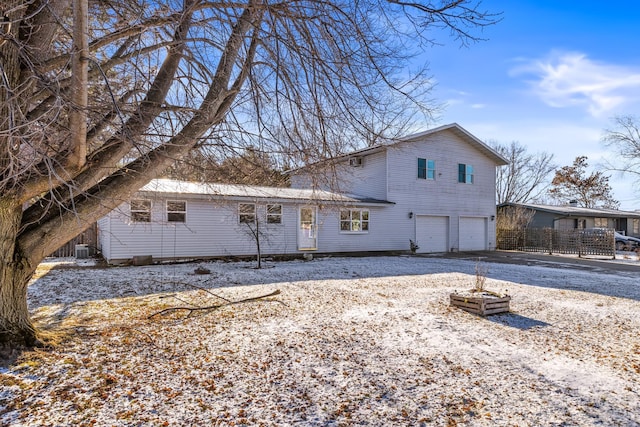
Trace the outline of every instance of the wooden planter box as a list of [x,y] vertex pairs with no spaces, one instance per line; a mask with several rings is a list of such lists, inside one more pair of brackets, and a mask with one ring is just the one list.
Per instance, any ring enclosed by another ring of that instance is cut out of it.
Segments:
[[450,304],[461,309],[477,315],[484,316],[501,313],[509,312],[509,304],[511,297],[507,296],[500,297],[486,294],[475,296],[456,294],[450,294]]

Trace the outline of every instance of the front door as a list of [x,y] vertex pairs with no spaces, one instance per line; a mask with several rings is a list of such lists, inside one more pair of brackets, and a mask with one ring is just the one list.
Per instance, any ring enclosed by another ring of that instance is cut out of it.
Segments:
[[299,211],[298,243],[298,250],[317,250],[317,240],[316,207],[301,207]]

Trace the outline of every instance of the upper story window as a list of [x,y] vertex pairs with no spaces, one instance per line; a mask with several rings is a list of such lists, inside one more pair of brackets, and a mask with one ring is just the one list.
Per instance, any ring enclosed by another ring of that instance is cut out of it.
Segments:
[[182,222],[182,223],[186,222],[186,201],[167,201],[166,207],[167,213],[167,221],[170,222]]
[[256,209],[255,204],[249,203],[240,203],[238,211],[239,215],[239,223],[255,223],[256,219]]
[[282,205],[278,204],[266,204],[266,219],[268,224],[282,224]]
[[130,215],[133,222],[151,222],[151,201],[142,199],[133,199],[130,203]]
[[369,228],[369,210],[353,209],[346,209],[340,211],[340,232],[368,232]]
[[422,158],[418,158],[418,179],[428,179],[432,180],[435,179],[435,162],[436,161]]
[[473,184],[474,175],[473,166],[465,164],[459,164],[458,167],[458,182],[461,183]]

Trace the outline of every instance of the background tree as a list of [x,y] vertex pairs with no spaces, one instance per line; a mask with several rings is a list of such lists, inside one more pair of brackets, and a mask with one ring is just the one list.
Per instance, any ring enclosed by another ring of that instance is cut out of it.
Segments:
[[[356,2],[336,0],[281,1],[127,0],[96,1],[80,0],[4,0],[0,7],[5,22],[0,29],[0,342],[17,345],[38,343],[38,336],[27,309],[27,285],[41,259],[127,199],[150,180],[162,174],[175,161],[206,142],[221,147],[245,147],[259,142],[271,152],[289,153],[292,165],[326,157],[361,135],[381,129],[392,135],[395,115],[402,124],[407,100],[411,100],[414,111],[429,114],[424,69],[408,79],[406,64],[429,42],[430,29],[443,28],[463,43],[473,40],[472,29],[493,23],[495,17],[480,10],[472,0],[441,1],[434,7],[430,1],[365,0]],[[381,121],[388,123],[371,130],[367,124]]]
[[588,165],[586,156],[579,156],[574,161],[573,165],[569,166],[564,166],[556,171],[552,183],[552,187],[549,191],[549,195],[558,202],[563,204],[567,203],[571,200],[576,200],[579,206],[590,208],[601,207],[616,209],[620,205],[613,197],[611,188],[609,184],[609,177],[600,172],[593,172],[587,176],[586,170]]
[[640,118],[628,115],[626,116],[619,116],[614,119],[615,128],[605,130],[604,143],[609,147],[614,148],[617,155],[616,160],[619,163],[612,165],[612,169],[625,173],[630,173],[636,177],[636,184],[640,184]]
[[287,169],[286,165],[279,164],[273,156],[268,153],[249,148],[240,154],[231,155],[221,160],[217,159],[210,153],[205,150],[194,150],[182,159],[174,163],[164,174],[168,178],[191,181],[268,186],[288,186],[288,178],[283,172]]
[[549,186],[551,175],[557,166],[553,162],[553,155],[544,152],[533,154],[528,153],[526,147],[515,141],[508,145],[502,145],[496,142],[489,143],[494,149],[509,161],[508,165],[497,168],[496,175],[496,188],[497,204],[508,203],[524,203],[539,200]]

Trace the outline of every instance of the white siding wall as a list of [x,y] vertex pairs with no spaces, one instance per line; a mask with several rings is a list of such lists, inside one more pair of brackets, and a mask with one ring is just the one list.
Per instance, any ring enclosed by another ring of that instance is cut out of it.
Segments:
[[97,221],[98,231],[98,249],[102,254],[105,259],[109,259],[111,251],[110,250],[110,245],[112,238],[110,227],[110,214]]
[[387,186],[386,179],[386,156],[384,151],[368,155],[363,157],[362,165],[357,167],[350,166],[347,158],[335,165],[335,169],[322,173],[317,172],[312,176],[304,170],[298,173],[291,175],[291,188],[311,188],[316,187],[324,190],[354,194],[382,200],[386,199],[386,190]]
[[[155,258],[180,258],[243,255],[252,255],[256,253],[256,246],[247,224],[239,224],[238,219],[238,201],[220,202],[198,199],[187,199],[187,216],[186,223],[166,223],[165,199],[153,199],[152,204],[152,223],[132,223],[129,219],[129,207],[128,202],[111,213],[110,250],[108,254],[103,253],[107,260],[126,260],[138,255],[151,255]],[[296,252],[297,206],[292,204],[283,204],[282,224],[265,224],[265,203],[258,202],[257,207],[262,232],[261,249],[263,254],[283,254]],[[247,203],[254,203],[248,199]]]
[[[396,214],[387,225],[387,235],[380,237],[399,249],[408,247],[408,239],[415,238],[415,219],[417,215],[449,216],[449,245],[451,250],[457,250],[459,246],[459,217],[487,217],[488,236],[487,249],[495,249],[495,221],[489,220],[495,213],[495,163],[473,147],[448,131],[430,135],[424,142],[414,142],[398,144],[388,150],[388,200],[396,203],[394,208]],[[434,180],[417,179],[417,161],[418,157],[435,161],[436,175]],[[474,184],[458,183],[458,163],[473,165],[474,171]],[[412,220],[407,219],[410,211],[414,213]]]
[[362,233],[342,232],[340,229],[339,212],[341,207],[326,207],[319,210],[318,245],[318,252],[324,253],[337,252],[348,252],[389,250],[388,246],[377,237],[384,234],[384,228],[387,222],[385,218],[392,210],[390,206],[358,207],[354,209],[364,209],[369,211],[369,233]]

